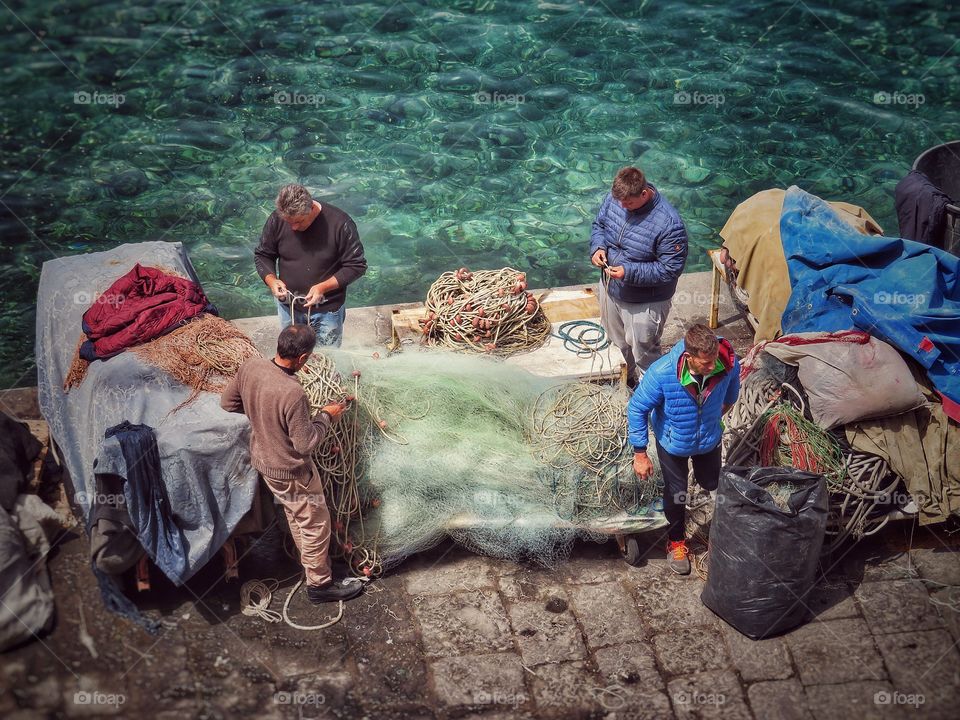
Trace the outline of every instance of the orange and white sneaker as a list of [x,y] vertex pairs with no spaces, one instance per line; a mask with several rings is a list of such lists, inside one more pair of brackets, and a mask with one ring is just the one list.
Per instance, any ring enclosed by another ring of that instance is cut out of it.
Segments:
[[689,550],[684,539],[680,541],[668,541],[666,550],[668,566],[671,571],[679,575],[689,575],[691,571],[691,565],[689,557]]

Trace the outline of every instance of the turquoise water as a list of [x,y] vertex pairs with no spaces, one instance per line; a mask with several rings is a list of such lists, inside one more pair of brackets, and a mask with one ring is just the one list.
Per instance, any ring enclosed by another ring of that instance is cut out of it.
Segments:
[[354,215],[372,268],[350,292],[351,306],[420,299],[438,273],[464,265],[479,269],[509,265],[527,270],[533,287],[591,280],[585,245],[597,204],[620,165],[638,164],[684,216],[694,245],[687,270],[706,269],[705,248],[718,245],[717,232],[737,203],[760,189],[797,183],[812,193],[862,204],[894,235],[893,187],[922,149],[956,137],[958,128],[960,8],[948,2],[602,2],[530,2],[512,1],[267,4],[200,0],[144,2],[7,3],[3,16],[0,124],[0,259],[0,383],[32,384],[33,311],[40,268],[46,259],[149,239],[184,241],[209,295],[228,318],[273,313],[272,303],[253,269],[251,253],[279,185],[297,180]]

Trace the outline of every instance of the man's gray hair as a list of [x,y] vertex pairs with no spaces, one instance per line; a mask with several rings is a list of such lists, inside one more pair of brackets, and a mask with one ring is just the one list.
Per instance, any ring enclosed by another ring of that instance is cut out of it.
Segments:
[[288,217],[294,217],[308,214],[312,211],[313,205],[313,199],[309,192],[304,186],[297,184],[288,184],[281,188],[276,199],[276,207],[281,216]]

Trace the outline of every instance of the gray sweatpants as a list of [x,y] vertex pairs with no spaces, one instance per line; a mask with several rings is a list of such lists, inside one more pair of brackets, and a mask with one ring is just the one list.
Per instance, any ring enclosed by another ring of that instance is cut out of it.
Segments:
[[598,293],[601,312],[601,323],[612,343],[620,349],[626,363],[628,379],[636,381],[639,375],[638,370],[646,370],[652,362],[661,356],[660,341],[672,303],[671,299],[650,303],[627,303],[611,297],[607,294],[605,286],[601,281]]

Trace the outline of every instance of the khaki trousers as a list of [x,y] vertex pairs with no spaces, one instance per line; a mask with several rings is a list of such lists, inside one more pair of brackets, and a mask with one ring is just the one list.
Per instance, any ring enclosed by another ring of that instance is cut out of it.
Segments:
[[326,504],[320,477],[316,468],[311,462],[312,474],[308,480],[281,480],[262,476],[265,482],[284,509],[291,533],[305,571],[307,584],[313,586],[325,585],[332,580],[328,554],[331,535],[330,516]]
[[649,303],[626,303],[609,296],[602,281],[597,288],[601,313],[601,323],[612,343],[620,349],[627,367],[628,378],[632,381],[638,380],[641,372],[646,370],[650,364],[661,356],[660,342],[672,304],[672,299]]

